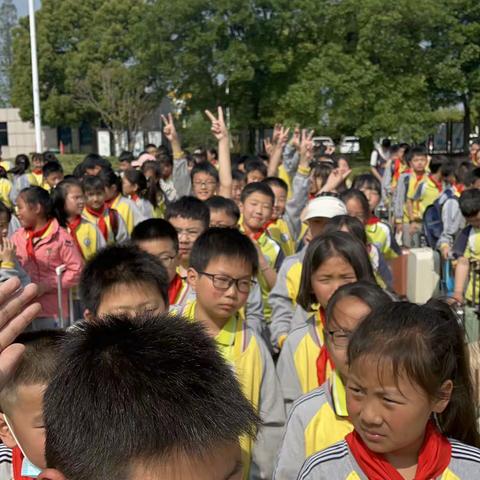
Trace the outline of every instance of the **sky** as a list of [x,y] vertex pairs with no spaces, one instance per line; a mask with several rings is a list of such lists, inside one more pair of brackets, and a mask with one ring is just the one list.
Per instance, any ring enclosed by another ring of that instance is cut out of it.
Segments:
[[[19,17],[24,16],[28,14],[28,0],[13,0],[13,2],[17,8],[18,14]],[[36,8],[39,8],[40,4],[40,0],[35,0],[35,4]],[[0,0],[0,4],[1,2],[1,0]]]

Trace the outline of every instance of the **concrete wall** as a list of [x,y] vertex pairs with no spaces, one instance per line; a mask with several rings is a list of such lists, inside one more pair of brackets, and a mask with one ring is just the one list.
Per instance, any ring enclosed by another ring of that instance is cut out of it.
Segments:
[[[19,115],[19,109],[11,108],[0,109],[0,122],[6,122],[8,133],[8,146],[2,146],[2,158],[12,158],[21,153],[29,154],[36,151],[35,142],[35,133],[33,124],[29,122],[23,122]],[[42,130],[43,151],[50,149],[58,149],[57,130],[54,128],[44,127]]]

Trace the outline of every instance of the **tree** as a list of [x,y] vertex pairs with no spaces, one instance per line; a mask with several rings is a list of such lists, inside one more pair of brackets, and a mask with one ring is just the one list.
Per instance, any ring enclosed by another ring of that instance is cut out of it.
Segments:
[[17,10],[12,0],[3,0],[2,4],[0,7],[0,107],[4,107],[9,106],[10,102],[11,77],[10,72],[13,60],[12,35],[12,31],[17,23]]
[[[126,72],[135,72],[132,78],[149,83],[138,73],[136,49],[140,47],[135,41],[135,32],[143,20],[146,6],[142,0],[43,0],[41,9],[36,12],[40,89],[43,120],[49,126],[79,125],[83,120],[97,125],[104,119],[92,102],[83,101],[88,84],[92,98],[98,98],[102,94],[103,82],[93,82],[94,77],[104,69],[108,71],[112,69],[121,75],[122,82],[116,82],[115,86],[125,92],[131,88],[130,83],[121,85],[127,77]],[[15,80],[12,90],[12,103],[19,108],[23,120],[33,119],[31,91],[29,77],[31,73],[28,21],[23,18],[14,33],[14,61],[12,70]],[[101,110],[105,112],[105,103]],[[81,92],[77,89],[83,85]],[[133,98],[140,99],[137,94]],[[110,112],[114,117],[116,112]]]

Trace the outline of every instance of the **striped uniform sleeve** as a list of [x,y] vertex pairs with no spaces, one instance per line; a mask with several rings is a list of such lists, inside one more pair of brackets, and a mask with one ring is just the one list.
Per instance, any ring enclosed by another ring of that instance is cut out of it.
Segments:
[[0,480],[13,480],[12,459],[12,450],[4,445],[5,444],[0,444]]
[[347,460],[349,456],[349,450],[345,441],[343,440],[309,457],[304,463],[298,475],[297,480],[344,479],[351,473],[351,469]]

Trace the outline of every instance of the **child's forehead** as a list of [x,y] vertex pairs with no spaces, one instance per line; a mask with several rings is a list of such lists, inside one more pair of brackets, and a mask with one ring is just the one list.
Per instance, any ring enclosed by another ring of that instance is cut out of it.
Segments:
[[271,197],[265,193],[264,193],[260,191],[253,191],[245,198],[245,202],[252,201],[260,201],[264,202],[273,203]]

